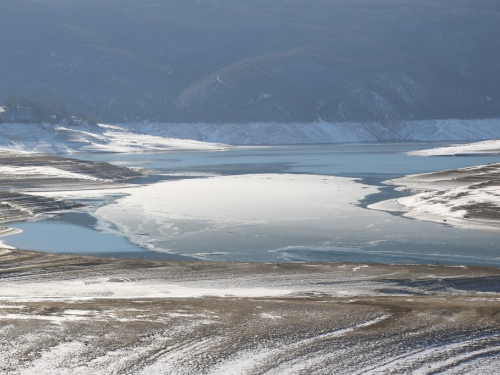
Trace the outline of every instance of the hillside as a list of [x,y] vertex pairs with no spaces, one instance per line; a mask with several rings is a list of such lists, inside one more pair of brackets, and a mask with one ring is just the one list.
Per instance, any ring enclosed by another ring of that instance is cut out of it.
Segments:
[[406,120],[499,118],[500,114],[500,87],[497,82],[500,70],[500,2],[493,0],[169,0],[18,0],[14,1],[0,0],[0,104],[9,94],[66,101],[71,112],[99,115],[106,122],[132,122],[146,120],[161,122],[247,123],[252,122],[306,123],[321,120],[331,122],[375,122],[390,124]]

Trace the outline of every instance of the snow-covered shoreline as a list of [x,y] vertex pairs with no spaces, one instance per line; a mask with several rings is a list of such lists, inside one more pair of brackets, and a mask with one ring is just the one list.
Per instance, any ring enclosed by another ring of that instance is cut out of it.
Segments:
[[117,124],[131,131],[144,133],[157,136],[220,143],[232,145],[267,145],[312,144],[347,143],[385,141],[470,141],[500,138],[500,119],[473,119],[469,120],[448,119],[440,120],[405,121],[393,124],[369,123],[352,123],[346,122],[332,123],[321,121],[310,123],[251,123],[247,124],[231,123],[212,124],[206,123],[161,123],[147,122],[124,124]]
[[466,144],[459,144],[445,147],[441,147],[424,150],[412,151],[407,153],[408,155],[417,156],[463,156],[486,155],[500,155],[500,140],[497,139],[479,142]]
[[108,125],[104,124],[91,125],[87,124],[0,124],[0,150],[27,152],[66,154],[82,152],[113,152],[117,153],[144,152],[160,152],[172,150],[223,150],[233,145],[270,145],[325,144],[388,141],[470,141],[500,138],[500,119],[462,120],[443,120],[409,121],[394,124],[366,123],[331,123],[325,122],[303,123],[251,123],[247,124],[227,123],[216,124],[194,123],[158,123],[146,122]]
[[101,152],[122,153],[145,152],[159,152],[173,150],[222,150],[227,149],[227,145],[196,141],[188,139],[178,139],[152,135],[141,132],[134,132],[119,126],[102,124],[95,125],[81,124],[76,125],[56,124],[5,124],[0,124],[0,150],[20,152],[54,154],[69,154],[81,152]]
[[468,228],[500,230],[500,163],[440,172],[412,175],[397,179],[385,181],[385,184],[397,186],[396,190],[411,191],[416,194],[370,205],[369,208],[385,211],[405,211],[404,216],[417,219],[449,224]]

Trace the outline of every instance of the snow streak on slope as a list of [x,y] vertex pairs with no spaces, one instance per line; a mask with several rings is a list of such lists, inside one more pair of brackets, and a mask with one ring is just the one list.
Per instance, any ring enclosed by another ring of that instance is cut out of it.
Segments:
[[385,141],[432,141],[455,140],[476,140],[496,138],[500,138],[500,119],[472,120],[449,120],[408,121],[397,124],[363,123],[330,123],[326,122],[304,123],[261,123],[239,124],[235,123],[215,124],[194,123],[184,124],[149,123],[150,122],[120,125],[129,130],[159,136],[238,145],[305,144],[362,142]]
[[175,139],[136,133],[118,126],[104,125],[78,125],[26,124],[0,124],[0,150],[9,150],[27,152],[52,153],[67,153],[95,151],[100,152],[132,152],[177,150],[181,149],[192,150],[220,150],[227,147],[224,145],[207,143],[190,140]]
[[48,166],[12,166],[0,165],[0,174],[6,177],[15,178],[30,179],[44,177],[54,177],[59,178],[70,179],[87,180],[98,181],[103,180],[87,174],[77,173],[60,169],[56,167]]

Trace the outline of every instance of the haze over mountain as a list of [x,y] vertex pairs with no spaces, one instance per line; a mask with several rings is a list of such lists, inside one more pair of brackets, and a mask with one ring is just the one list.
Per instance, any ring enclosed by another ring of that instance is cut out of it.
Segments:
[[499,118],[500,114],[500,2],[495,0],[137,0],[0,0],[0,102],[11,94],[34,98],[48,98],[65,101],[73,113],[99,114],[107,122],[130,122],[146,120],[162,122],[313,122],[319,119],[334,122],[371,122],[392,123],[404,120]]

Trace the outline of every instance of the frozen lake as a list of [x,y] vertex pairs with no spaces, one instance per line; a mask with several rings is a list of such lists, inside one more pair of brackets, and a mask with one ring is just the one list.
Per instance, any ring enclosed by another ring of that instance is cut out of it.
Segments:
[[125,256],[168,259],[191,258],[227,261],[354,261],[358,262],[480,264],[500,266],[500,233],[456,228],[444,225],[407,219],[397,215],[366,209],[367,204],[401,195],[391,187],[381,186],[381,181],[406,175],[498,162],[498,157],[486,156],[464,157],[428,157],[406,156],[403,152],[446,145],[450,143],[368,143],[361,144],[254,147],[239,147],[226,151],[182,152],[176,151],[157,154],[91,154],[77,155],[81,159],[101,160],[125,166],[146,168],[151,171],[150,176],[133,181],[136,187],[122,191],[77,193],[64,195],[93,205],[87,212],[66,214],[50,219],[8,225],[23,230],[21,234],[2,238],[6,244],[21,248],[57,252],[70,252],[108,256]]

